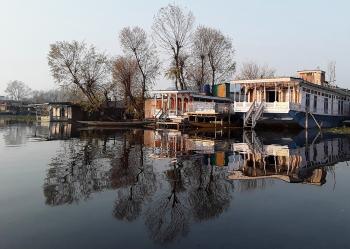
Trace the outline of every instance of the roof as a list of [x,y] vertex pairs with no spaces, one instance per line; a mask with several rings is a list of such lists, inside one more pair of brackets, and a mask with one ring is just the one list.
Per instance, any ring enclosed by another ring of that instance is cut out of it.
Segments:
[[49,102],[46,104],[51,105],[68,105],[75,106],[77,105],[71,102]]
[[233,84],[242,84],[259,83],[267,83],[284,82],[292,82],[290,81],[299,82],[304,80],[296,77],[274,77],[272,78],[252,79],[246,80],[234,80],[230,82]]
[[233,100],[229,98],[221,97],[207,95],[193,94],[192,97],[197,98],[207,99],[216,100],[224,100],[233,102]]
[[150,91],[151,94],[166,93],[198,93],[198,91],[188,90],[177,90],[167,89],[165,90],[156,90]]
[[309,73],[316,72],[320,72],[325,73],[325,71],[318,69],[314,69],[316,70],[298,70],[297,73],[308,73],[311,72]]

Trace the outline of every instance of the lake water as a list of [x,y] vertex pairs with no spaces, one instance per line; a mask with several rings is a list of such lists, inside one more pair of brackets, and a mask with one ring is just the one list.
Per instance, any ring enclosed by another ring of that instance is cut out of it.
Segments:
[[72,125],[60,124],[43,124],[9,123],[0,119],[0,248],[212,248],[349,248],[350,214],[350,167],[346,160],[350,160],[350,137],[310,131],[258,132],[198,130],[182,133],[177,131],[127,130],[100,130],[78,129]]

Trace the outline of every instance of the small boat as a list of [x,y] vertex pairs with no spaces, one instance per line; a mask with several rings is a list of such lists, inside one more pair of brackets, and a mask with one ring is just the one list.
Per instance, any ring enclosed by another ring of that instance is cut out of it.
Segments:
[[110,121],[78,121],[78,123],[83,124],[81,125],[100,127],[141,127],[149,124],[153,122],[149,121],[122,121],[118,122]]

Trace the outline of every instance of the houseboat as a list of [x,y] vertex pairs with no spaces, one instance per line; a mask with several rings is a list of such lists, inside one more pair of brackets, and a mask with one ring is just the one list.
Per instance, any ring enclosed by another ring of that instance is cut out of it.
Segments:
[[220,94],[211,95],[188,90],[166,90],[152,91],[153,98],[147,99],[145,102],[145,119],[152,119],[156,120],[158,124],[174,124],[178,126],[186,124],[199,127],[216,127],[231,126],[235,125],[234,121],[237,120],[234,116],[233,107],[233,99],[230,98],[229,93],[229,84],[225,84],[226,89],[228,89],[225,94],[220,95]]
[[325,79],[325,72],[321,70],[306,70],[297,72],[297,77],[283,77],[262,79],[242,80],[236,80],[232,82],[236,92],[234,104],[234,112],[239,115],[244,127],[253,128],[257,125],[275,125],[298,126],[304,128],[326,128],[339,126],[344,120],[349,119],[350,113],[350,92],[346,89],[331,85]]

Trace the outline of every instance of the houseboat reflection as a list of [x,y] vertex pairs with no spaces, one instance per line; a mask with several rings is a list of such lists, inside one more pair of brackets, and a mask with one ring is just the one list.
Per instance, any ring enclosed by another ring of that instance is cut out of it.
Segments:
[[307,138],[303,146],[297,146],[294,142],[286,145],[272,144],[263,144],[258,136],[253,132],[244,132],[242,143],[233,143],[232,148],[235,153],[233,162],[230,166],[231,173],[228,179],[237,180],[248,180],[274,178],[293,183],[299,182],[318,185],[323,185],[326,181],[327,170],[331,169],[327,166],[332,166],[338,162],[345,161],[350,158],[350,145],[348,137],[340,136],[328,136],[324,138],[317,137],[309,144]]

